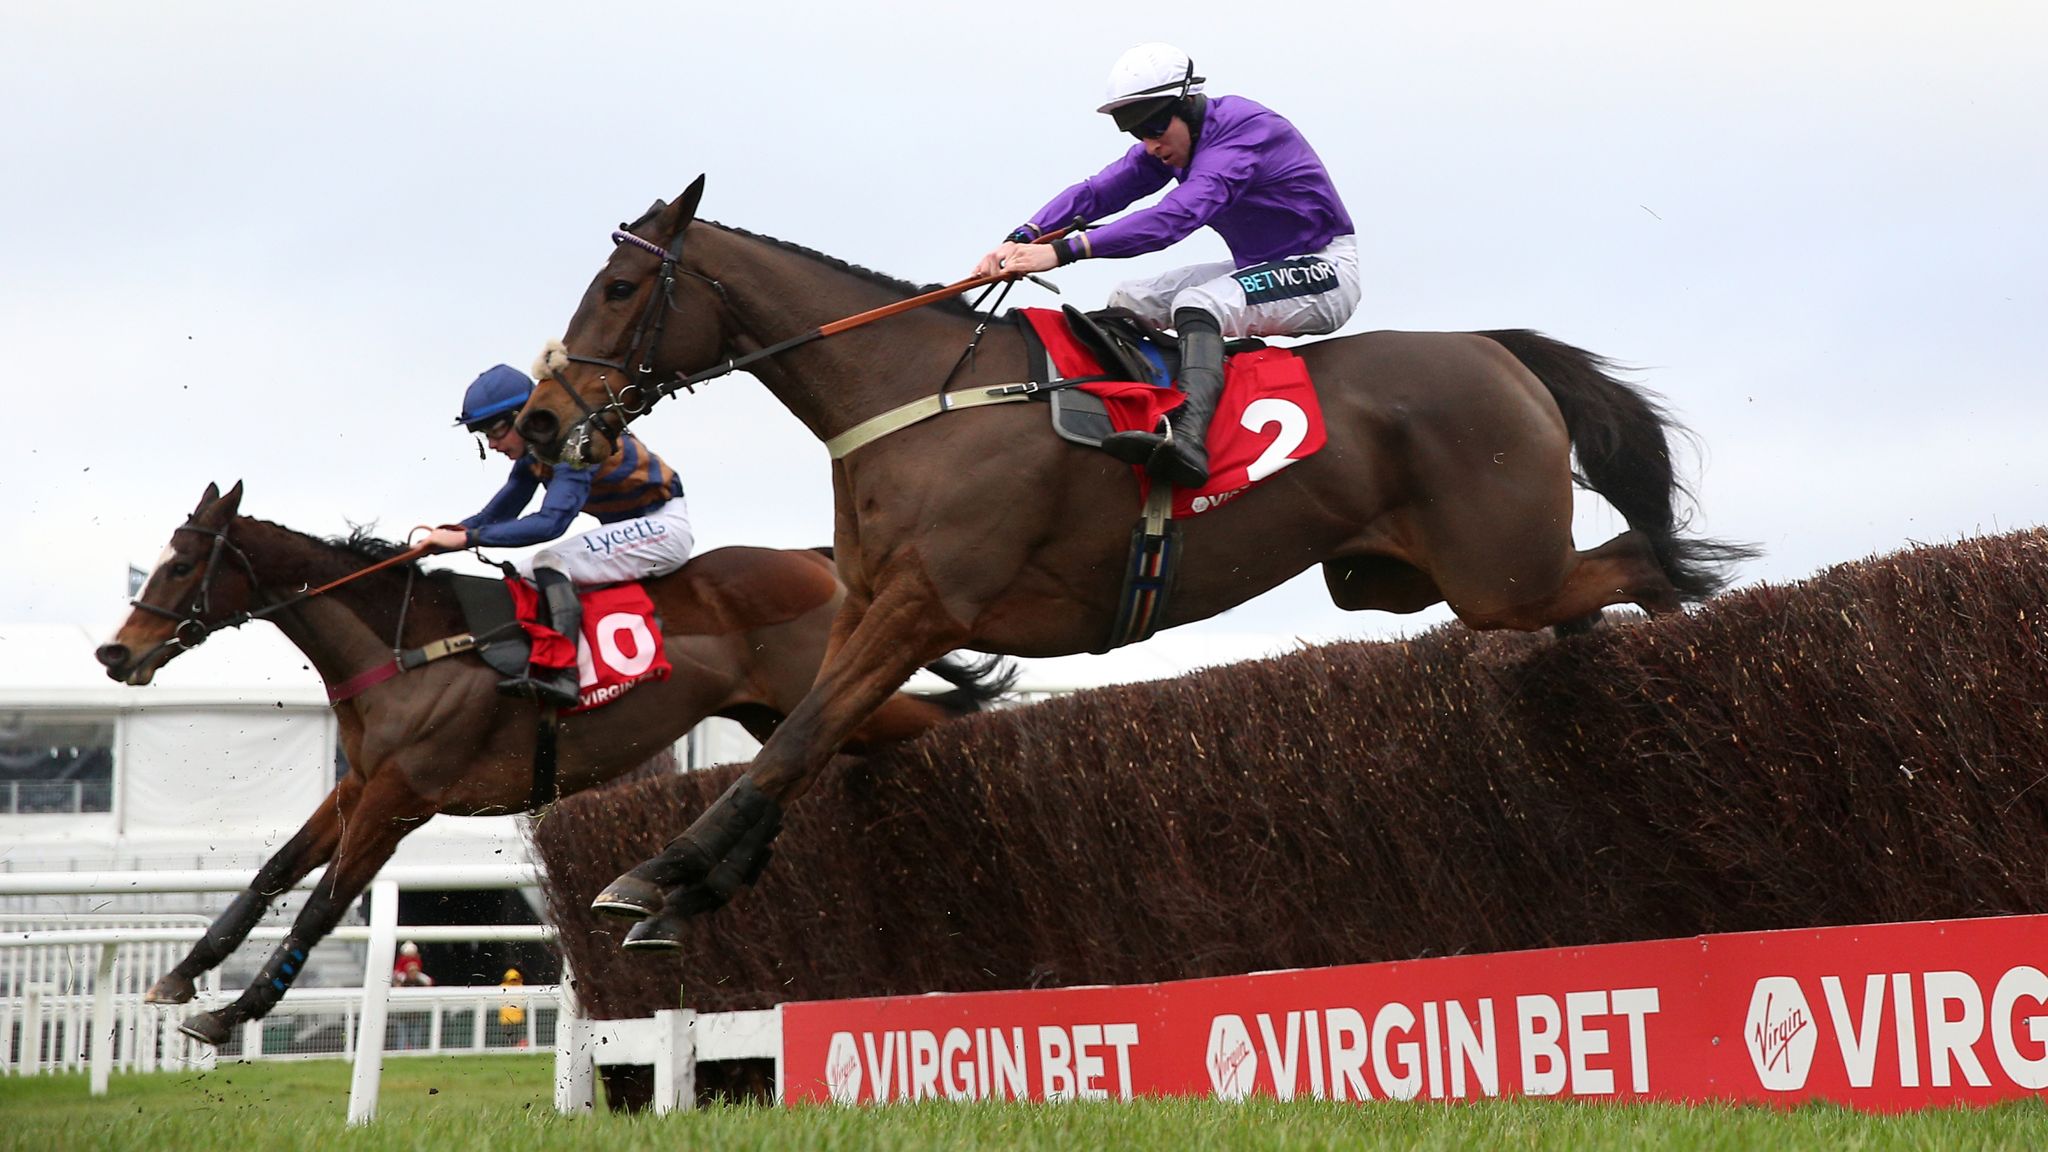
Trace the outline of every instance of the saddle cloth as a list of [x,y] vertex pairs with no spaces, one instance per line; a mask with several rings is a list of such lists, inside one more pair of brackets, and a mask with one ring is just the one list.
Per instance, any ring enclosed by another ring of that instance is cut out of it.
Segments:
[[577,645],[538,620],[538,590],[526,579],[508,577],[504,583],[512,598],[515,616],[531,644],[531,663],[537,667],[558,669],[574,666],[579,670],[579,704],[563,714],[586,712],[619,698],[640,682],[667,679],[673,668],[664,651],[661,623],[650,596],[638,582],[580,590],[583,607],[582,635]]
[[[1227,359],[1224,391],[1206,438],[1211,478],[1201,489],[1174,491],[1174,516],[1190,516],[1219,507],[1259,482],[1320,449],[1327,442],[1319,404],[1305,364],[1289,349],[1261,348],[1236,353]],[[1083,379],[1105,374],[1098,355],[1075,337],[1062,313],[1047,309],[1020,309],[1049,360],[1045,383],[1083,380],[1054,393],[1055,423],[1063,436],[1085,443],[1099,443],[1100,435],[1078,434],[1062,424],[1063,397],[1076,389],[1099,400],[1111,431],[1142,431],[1156,428],[1160,418],[1181,404],[1184,395],[1176,389],[1137,381]],[[1150,494],[1150,478],[1140,467],[1141,500]]]

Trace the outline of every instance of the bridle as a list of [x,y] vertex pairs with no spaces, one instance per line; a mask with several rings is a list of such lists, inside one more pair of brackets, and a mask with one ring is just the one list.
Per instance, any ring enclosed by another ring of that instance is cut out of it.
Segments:
[[[253,565],[244,551],[230,540],[225,528],[211,528],[189,520],[172,534],[192,532],[211,537],[213,542],[204,566],[194,600],[184,614],[135,598],[130,601],[131,607],[176,622],[172,635],[136,662],[140,665],[167,645],[175,644],[182,649],[196,648],[215,631],[236,627],[256,618],[256,614],[246,611],[212,622],[205,619],[210,613],[211,591],[222,551],[230,552],[240,564],[249,581],[253,596],[263,596]],[[266,613],[275,609],[261,609]]]
[[710,285],[725,307],[731,304],[721,281],[680,265],[683,241],[689,227],[686,222],[668,249],[633,234],[624,225],[610,234],[614,244],[636,247],[657,256],[662,261],[656,275],[657,287],[644,306],[624,355],[613,360],[563,351],[566,362],[609,369],[628,379],[615,390],[607,378],[600,376],[607,402],[594,406],[564,379],[560,369],[551,369],[549,375],[574,401],[584,416],[562,436],[564,455],[585,445],[593,428],[615,442],[631,420],[647,412],[659,398],[679,388],[693,389],[697,381],[678,371],[672,381],[650,388],[656,354],[669,312],[680,312],[673,295],[678,275],[689,275]]
[[[197,647],[217,631],[237,628],[255,620],[264,619],[370,573],[426,555],[424,543],[391,556],[328,583],[275,600],[264,589],[246,552],[229,538],[227,526],[212,528],[190,519],[172,534],[191,532],[210,537],[213,542],[203,566],[200,582],[190,607],[183,612],[149,603],[137,597],[129,601],[132,608],[176,622],[172,634],[132,663],[140,668],[166,647],[174,645],[181,651]],[[252,599],[270,602],[263,606],[209,621],[213,583],[223,551],[230,553],[241,567],[249,583]],[[405,607],[409,605],[412,570],[408,571],[408,592],[400,607],[399,631],[402,636]]]

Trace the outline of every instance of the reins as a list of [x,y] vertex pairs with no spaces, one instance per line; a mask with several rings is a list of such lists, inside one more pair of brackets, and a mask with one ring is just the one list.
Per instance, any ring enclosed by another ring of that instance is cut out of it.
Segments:
[[[263,619],[385,568],[419,559],[429,553],[423,543],[315,588],[306,589],[254,610],[246,610],[210,623],[203,618],[210,610],[211,589],[222,551],[229,551],[240,564],[255,595],[266,595],[245,551],[229,539],[226,527],[214,529],[189,521],[178,529],[210,536],[213,541],[195,599],[184,614],[137,599],[130,600],[131,607],[178,622],[171,636],[156,648],[173,643],[185,649],[196,648],[213,633]],[[400,629],[403,625],[402,605]]]
[[[654,386],[652,398],[642,403],[643,384],[631,379],[615,391],[605,383],[607,403],[595,407],[555,371],[549,374],[583,412],[584,419],[563,437],[565,445],[586,439],[591,425],[615,440],[629,419],[645,414],[662,398],[680,390],[687,391],[784,352],[986,286],[1003,285],[1004,294],[1017,277],[1000,273],[967,278],[922,294],[814,327],[784,340],[686,375],[681,373]],[[653,375],[652,358],[665,322],[665,310],[674,310],[672,292],[678,271],[706,281],[726,300],[725,288],[718,280],[680,267],[680,255],[687,224],[667,249],[621,228],[610,235],[614,243],[633,246],[661,258],[658,290],[651,296],[625,355],[616,361],[564,352],[565,361],[592,365],[643,377]],[[1049,244],[1087,225],[1078,217],[1068,225],[1037,237],[1032,244]],[[987,325],[985,320],[946,380],[947,385],[971,356]],[[627,365],[640,352],[638,368]],[[616,414],[617,428],[609,423]]]

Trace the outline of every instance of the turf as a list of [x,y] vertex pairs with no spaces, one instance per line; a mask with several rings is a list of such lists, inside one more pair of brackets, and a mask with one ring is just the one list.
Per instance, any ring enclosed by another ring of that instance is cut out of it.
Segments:
[[340,1061],[222,1065],[212,1072],[115,1076],[107,1097],[92,1098],[83,1075],[0,1079],[0,1149],[166,1149],[231,1152],[265,1149],[425,1150],[431,1152],[534,1147],[611,1152],[663,1149],[1046,1149],[1107,1148],[1185,1152],[1201,1149],[1810,1149],[2037,1149],[2048,1145],[2048,1105],[2035,1101],[1986,1109],[1871,1116],[1825,1106],[1781,1109],[1510,1100],[1458,1105],[1254,1101],[1242,1104],[1176,1100],[1051,1105],[929,1102],[874,1108],[717,1107],[670,1115],[561,1117],[552,1110],[551,1059],[545,1056],[393,1058],[386,1062],[377,1121],[366,1130],[344,1132],[350,1068]]

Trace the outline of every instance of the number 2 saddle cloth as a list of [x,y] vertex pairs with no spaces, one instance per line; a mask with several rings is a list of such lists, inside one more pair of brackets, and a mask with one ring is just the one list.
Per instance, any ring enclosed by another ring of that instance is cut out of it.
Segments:
[[[1150,430],[1182,401],[1183,393],[1169,385],[1172,352],[1141,339],[1135,327],[1118,332],[1102,315],[1028,308],[1018,310],[1043,354],[1033,366],[1034,380],[1049,386],[1055,428],[1062,437],[1092,447],[1112,431]],[[1306,365],[1291,351],[1247,342],[1227,358],[1224,391],[1206,437],[1211,479],[1200,489],[1174,491],[1173,516],[1186,517],[1219,507],[1257,483],[1322,448],[1326,440],[1320,408]],[[1138,467],[1141,500],[1150,494],[1150,477]]]

